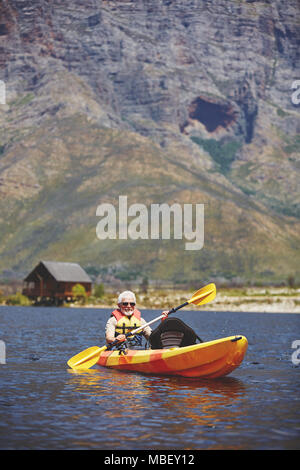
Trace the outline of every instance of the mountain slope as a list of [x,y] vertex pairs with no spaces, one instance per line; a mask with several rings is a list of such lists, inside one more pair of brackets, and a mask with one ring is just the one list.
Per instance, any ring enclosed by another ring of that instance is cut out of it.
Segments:
[[[25,1],[2,2],[0,13],[1,78],[6,82],[7,105],[0,105],[0,159],[1,225],[0,269],[25,272],[41,259],[76,261],[98,272],[130,279],[145,275],[151,278],[191,281],[210,277],[251,280],[277,280],[299,275],[299,111],[291,100],[291,83],[297,76],[296,64],[299,57],[299,14],[297,2],[180,1],[104,1],[96,7],[94,2],[78,0],[66,3],[36,1],[35,7]],[[95,211],[100,203],[118,204],[119,195],[128,195],[128,204],[179,203],[205,204],[205,239],[203,250],[190,252],[184,249],[185,240],[101,240],[96,237],[97,216]]]

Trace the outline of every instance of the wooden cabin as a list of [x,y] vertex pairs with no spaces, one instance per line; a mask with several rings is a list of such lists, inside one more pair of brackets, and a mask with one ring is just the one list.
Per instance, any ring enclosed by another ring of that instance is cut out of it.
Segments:
[[46,301],[50,303],[58,304],[64,301],[69,301],[73,300],[72,288],[77,284],[82,285],[85,289],[87,295],[91,295],[92,282],[89,276],[80,265],[76,263],[45,261],[41,261],[27,276],[23,282],[23,289],[22,293],[31,299],[41,302]]

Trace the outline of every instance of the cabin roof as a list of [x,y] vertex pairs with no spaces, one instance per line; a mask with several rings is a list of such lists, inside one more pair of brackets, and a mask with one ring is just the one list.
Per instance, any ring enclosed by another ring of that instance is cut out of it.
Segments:
[[[56,281],[69,282],[93,282],[85,271],[79,264],[75,263],[64,262],[44,261],[39,262],[43,264],[50,274],[54,277]],[[29,274],[25,280],[35,271],[38,266],[35,267],[33,271]]]

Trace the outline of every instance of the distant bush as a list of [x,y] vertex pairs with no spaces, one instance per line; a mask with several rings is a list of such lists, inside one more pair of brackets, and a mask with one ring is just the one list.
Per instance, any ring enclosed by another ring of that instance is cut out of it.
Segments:
[[87,298],[86,289],[79,283],[72,287],[72,296],[77,300],[84,304],[86,302]]
[[293,288],[295,288],[295,277],[293,275],[289,275],[287,279],[287,283],[288,287]]
[[196,137],[191,137],[191,140],[200,146],[209,153],[212,158],[219,164],[222,171],[227,172],[230,168],[231,163],[234,161],[236,153],[240,148],[242,146],[241,142],[237,141],[224,142],[218,141],[214,139],[203,139]]
[[29,306],[31,305],[31,301],[27,297],[20,293],[16,293],[16,294],[8,296],[5,301],[6,305],[12,305]]
[[100,271],[98,267],[93,266],[89,266],[84,270],[91,276],[98,276],[100,273]]
[[103,297],[105,293],[104,286],[101,282],[100,284],[94,286],[93,293],[94,296],[98,298],[102,298]]
[[148,291],[149,286],[149,282],[147,277],[144,277],[141,283],[140,287],[142,292],[146,294]]
[[287,146],[284,147],[284,151],[289,154],[294,153],[296,153],[300,151],[300,136],[298,135],[293,138],[295,139],[290,139],[290,141]]

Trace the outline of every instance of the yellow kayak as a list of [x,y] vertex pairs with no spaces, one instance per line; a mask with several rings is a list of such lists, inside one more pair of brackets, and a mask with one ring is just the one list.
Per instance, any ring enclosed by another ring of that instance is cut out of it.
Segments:
[[125,354],[117,350],[112,351],[106,350],[101,353],[98,361],[98,365],[110,368],[127,371],[134,371],[147,374],[164,375],[174,375],[188,377],[216,378],[228,375],[239,366],[243,360],[247,350],[248,342],[246,337],[241,336],[232,336],[189,346],[166,349],[131,350],[127,350]]

